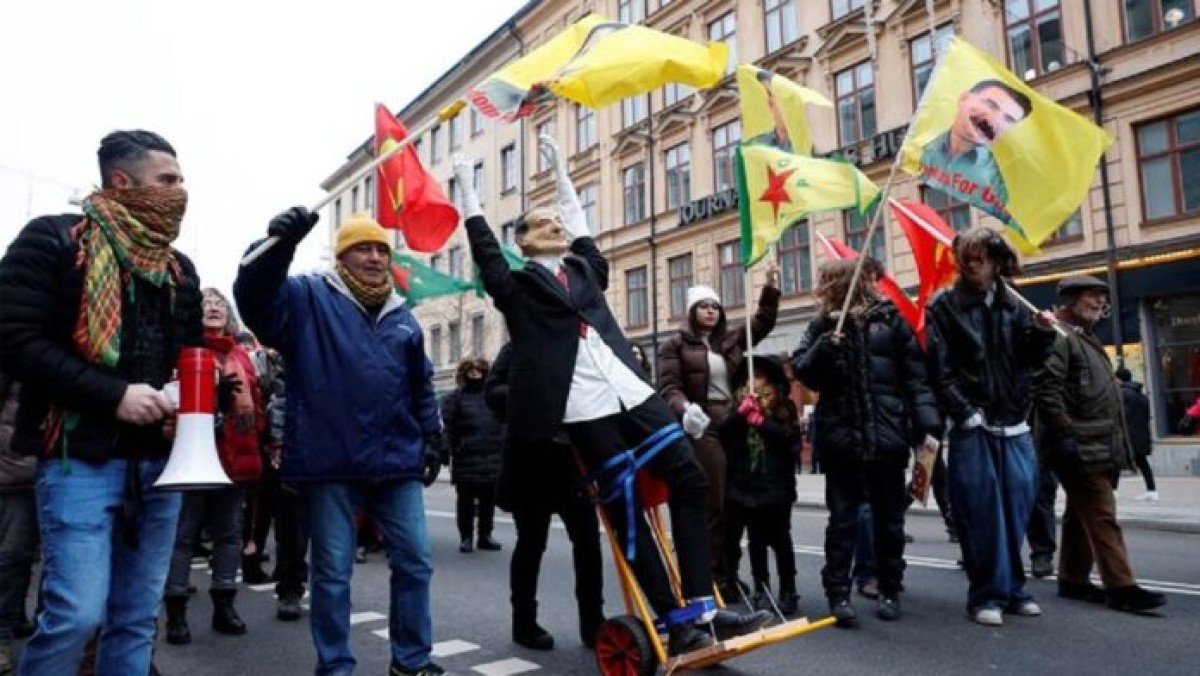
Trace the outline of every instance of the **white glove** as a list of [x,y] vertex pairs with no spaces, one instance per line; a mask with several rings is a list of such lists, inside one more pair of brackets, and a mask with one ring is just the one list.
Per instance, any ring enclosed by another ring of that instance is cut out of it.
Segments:
[[469,218],[475,216],[479,216],[483,214],[479,198],[474,186],[474,161],[456,153],[454,157],[454,171],[458,186],[458,190],[462,196],[463,212],[463,218]]
[[555,140],[548,135],[543,134],[538,137],[539,152],[555,174],[557,203],[569,240],[591,235],[577,192],[573,186],[565,164],[561,160],[562,154]]
[[981,411],[975,410],[964,422],[961,429],[970,430],[983,426],[985,424],[985,420]]
[[681,421],[685,432],[694,438],[699,439],[704,433],[710,422],[709,418],[697,404],[693,403],[689,403],[686,407]]

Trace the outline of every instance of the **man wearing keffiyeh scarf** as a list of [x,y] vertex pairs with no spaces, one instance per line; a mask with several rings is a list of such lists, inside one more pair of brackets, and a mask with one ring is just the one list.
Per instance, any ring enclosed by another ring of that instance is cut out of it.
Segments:
[[188,198],[174,150],[162,137],[147,131],[118,131],[103,139],[98,154],[103,186],[83,201],[83,215],[42,216],[25,226],[0,263],[0,367],[25,383],[13,445],[15,452],[41,456],[36,486],[44,551],[43,604],[35,634],[24,649],[20,674],[77,673],[88,641],[100,631],[95,667],[98,673],[149,673],[157,610],[161,600],[180,503],[179,495],[153,489],[172,447],[163,425],[175,411],[162,391],[183,346],[201,346],[199,283],[190,260],[170,247],[178,235]]

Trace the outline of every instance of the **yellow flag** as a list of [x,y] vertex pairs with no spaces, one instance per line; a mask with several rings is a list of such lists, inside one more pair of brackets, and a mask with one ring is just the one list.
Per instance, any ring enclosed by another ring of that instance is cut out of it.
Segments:
[[722,41],[704,45],[676,36],[642,26],[610,22],[597,25],[576,57],[547,85],[552,92],[564,98],[592,108],[602,107],[628,97],[649,92],[670,83],[679,83],[702,89],[713,87],[723,78],[727,59],[727,47]]
[[554,95],[594,108],[610,104],[627,97],[648,92],[672,82],[703,88],[712,87],[723,78],[728,49],[724,43],[705,45],[638,25],[629,25],[609,20],[597,14],[589,14],[529,54],[506,66],[467,93],[466,98],[482,115],[507,122],[528,115]]
[[929,186],[975,206],[1004,222],[1012,239],[1023,251],[1032,251],[1064,223],[1079,206],[1089,190],[1098,161],[1113,140],[1107,132],[1080,115],[1037,93],[993,58],[961,39],[954,38],[936,69],[901,151],[903,168]]
[[793,154],[765,145],[740,145],[737,150],[738,185],[741,226],[742,257],[747,268],[757,262],[788,228],[799,223],[811,213],[822,211],[853,209],[865,214],[878,199],[879,189],[850,162],[833,159],[821,159]]
[[820,94],[772,72],[750,64],[740,64],[737,70],[737,80],[741,102],[742,134],[745,143],[754,143],[771,145],[786,151],[811,156],[812,140],[806,115],[806,103],[830,107],[831,103]]

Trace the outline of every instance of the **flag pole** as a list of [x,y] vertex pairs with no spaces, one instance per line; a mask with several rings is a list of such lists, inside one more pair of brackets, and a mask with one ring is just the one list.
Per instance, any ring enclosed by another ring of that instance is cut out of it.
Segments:
[[[953,248],[953,240],[947,239],[944,233],[926,223],[924,219],[901,202],[892,198],[888,198],[888,204],[902,213],[945,246]],[[1035,314],[1041,311],[1010,284],[1008,289],[1018,301],[1028,309]],[[1053,327],[1060,336],[1066,336],[1067,332],[1063,327],[1061,321],[1055,318]]]
[[883,216],[884,208],[890,198],[889,193],[893,182],[902,161],[903,153],[898,152],[876,204],[876,210],[873,215],[864,240],[864,249],[857,258],[855,268],[841,310],[834,332],[835,337],[841,334],[853,298],[856,291],[860,276],[866,259],[869,255],[865,249],[870,245],[871,239]]
[[751,323],[752,317],[752,290],[751,267],[744,267],[744,286],[745,316],[746,345],[747,381],[748,391],[753,394],[754,390],[753,336]]
[[[316,212],[323,208],[368,174],[372,172],[380,165],[410,145],[416,139],[435,126],[456,117],[466,104],[464,100],[457,100],[444,108],[433,118],[411,131],[408,136],[358,170],[342,183],[342,187],[326,195],[309,208],[309,212]],[[245,266],[250,264],[276,244],[279,238],[275,236],[270,236],[242,259],[240,265]]]

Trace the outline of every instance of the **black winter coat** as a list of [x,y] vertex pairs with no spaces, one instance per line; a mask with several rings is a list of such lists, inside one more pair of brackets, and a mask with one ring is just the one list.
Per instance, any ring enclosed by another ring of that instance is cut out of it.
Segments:
[[1141,382],[1121,383],[1121,392],[1127,427],[1129,443],[1136,457],[1145,457],[1151,455],[1153,451],[1153,439],[1151,430],[1150,411],[1150,404],[1148,398],[1143,392]]
[[[496,504],[505,511],[536,510],[560,511],[570,502],[585,501],[583,481],[571,447],[564,439],[528,439],[507,433],[511,426],[506,421],[501,466],[496,495]],[[493,363],[485,385],[487,403],[500,420],[508,421],[509,382],[513,350],[510,342],[502,348]]]
[[942,419],[927,378],[925,357],[914,333],[890,302],[882,301],[867,309],[862,327],[856,321],[847,321],[844,327],[845,339],[839,346],[830,340],[837,321],[829,316],[820,316],[810,324],[793,356],[793,372],[797,378],[820,395],[813,414],[813,426],[818,430],[822,466],[828,468],[866,463],[906,464],[912,449],[922,443],[926,435],[941,439]]
[[797,496],[795,481],[797,455],[801,434],[794,416],[790,422],[781,421],[768,414],[760,427],[752,428],[741,414],[733,413],[726,418],[718,431],[727,459],[725,495],[728,502],[748,508],[795,503]]
[[499,475],[501,460],[502,428],[500,421],[486,403],[483,383],[474,386],[468,385],[457,389],[446,395],[441,403],[441,412],[447,445],[448,459],[451,466],[451,478],[454,483],[495,483]]
[[0,368],[24,383],[13,445],[14,452],[29,455],[43,454],[43,425],[52,402],[81,415],[66,443],[68,456],[97,463],[117,457],[166,457],[172,443],[162,435],[162,424],[139,426],[119,422],[114,414],[129,384],[144,383],[159,389],[168,381],[183,346],[203,347],[200,288],[194,266],[184,254],[174,251],[183,275],[172,300],[170,292],[131,276],[133,287],[123,291],[120,359],[114,370],[85,361],[77,352],[72,337],[77,323],[84,271],[75,264],[79,248],[69,232],[80,220],[79,214],[39,217],[25,226],[0,263]]
[[985,302],[985,296],[974,291],[961,282],[937,294],[928,305],[926,324],[931,383],[944,413],[956,423],[963,423],[975,410],[980,410],[989,424],[1011,426],[1027,422],[1031,408],[1031,372],[1047,358],[1055,339],[1054,331],[1037,327],[1030,311],[1015,299],[1005,282],[997,281],[994,301],[990,309]]

